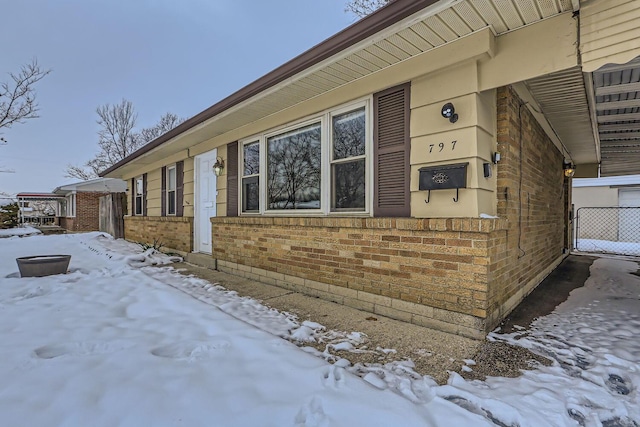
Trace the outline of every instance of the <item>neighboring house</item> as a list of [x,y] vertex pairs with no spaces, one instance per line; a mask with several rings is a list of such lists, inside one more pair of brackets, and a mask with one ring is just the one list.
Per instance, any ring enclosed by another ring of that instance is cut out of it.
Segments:
[[580,177],[640,173],[637,100],[640,65],[640,38],[635,29],[640,28],[640,2],[613,0],[592,1],[470,1],[396,0],[190,119],[103,172],[103,176],[127,180],[131,215],[125,217],[125,238],[135,241],[159,240],[170,250],[208,254],[222,270],[406,321],[472,337],[481,337],[495,326],[563,260],[570,247],[570,180],[562,170],[575,163]]
[[105,195],[126,193],[127,185],[124,180],[109,178],[99,178],[93,180],[79,182],[58,187],[51,193],[20,193],[16,195],[20,209],[20,222],[36,226],[58,226],[71,232],[98,231],[100,222],[100,198]]
[[574,211],[576,218],[574,232],[576,239],[576,249],[586,251],[598,251],[628,254],[639,254],[640,248],[640,175],[631,175],[601,178],[574,179],[572,185]]
[[77,232],[88,231],[98,231],[100,228],[100,198],[108,194],[115,193],[123,193],[127,190],[127,185],[125,181],[119,179],[105,178],[100,178],[92,180],[79,182],[58,187],[52,192],[63,199],[65,203],[61,203],[59,225],[69,231]]
[[59,218],[62,211],[61,203],[62,198],[59,194],[47,193],[23,192],[16,195],[19,207],[19,222],[22,224],[28,224],[34,226],[54,226],[59,225]]

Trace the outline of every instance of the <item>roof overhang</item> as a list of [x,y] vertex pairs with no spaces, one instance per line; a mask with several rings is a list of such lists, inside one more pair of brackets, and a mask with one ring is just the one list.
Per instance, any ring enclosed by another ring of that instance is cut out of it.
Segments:
[[[396,0],[186,121],[103,172],[100,176],[119,177],[135,176],[143,168],[185,153],[193,154],[193,147],[222,135],[230,142],[243,136],[239,130],[246,126],[370,76],[383,72],[393,66],[488,29],[498,37],[558,16],[578,11],[578,0],[484,0],[480,2],[468,0]],[[640,150],[639,146],[640,122],[635,89],[639,89],[640,73],[635,63],[622,71],[619,66],[584,74],[578,59],[572,65],[548,71],[546,75],[532,77],[523,82],[532,98],[529,107],[539,112],[546,124],[549,133],[568,159],[578,165],[596,165],[601,162],[603,175],[640,173]],[[611,78],[619,80],[618,88],[604,89],[612,84]],[[550,64],[540,64],[542,70]],[[573,43],[578,43],[577,32]]]

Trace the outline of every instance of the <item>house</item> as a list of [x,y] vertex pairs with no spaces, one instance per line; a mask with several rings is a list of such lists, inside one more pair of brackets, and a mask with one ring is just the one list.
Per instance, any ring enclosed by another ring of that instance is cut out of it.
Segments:
[[65,201],[60,203],[60,212],[59,225],[66,230],[74,232],[96,231],[100,230],[100,198],[106,195],[114,193],[125,193],[127,186],[125,181],[119,179],[107,178],[99,178],[91,180],[60,186],[54,189],[52,193]]
[[640,70],[640,2],[625,0],[580,1],[506,0],[396,0],[196,115],[103,172],[102,176],[127,180],[130,214],[125,217],[125,238],[135,241],[161,240],[166,247],[198,259],[201,253],[219,269],[401,320],[471,337],[481,337],[495,326],[563,260],[571,246],[571,175],[590,177],[640,173],[638,93]]
[[19,223],[26,224],[38,227],[50,227],[59,225],[59,219],[61,211],[61,196],[56,194],[50,193],[25,192],[15,195],[18,201],[19,211]]
[[572,185],[572,193],[573,207],[576,217],[574,231],[576,250],[588,252],[601,252],[616,253],[626,255],[640,255],[640,175],[628,175],[599,178],[592,178],[574,179]]
[[20,209],[20,223],[41,227],[46,226],[51,227],[58,226],[64,230],[73,232],[94,231],[100,230],[100,198],[106,195],[125,193],[127,186],[126,182],[118,179],[110,178],[100,178],[92,180],[79,182],[58,187],[54,189],[52,193],[20,193],[16,195]]

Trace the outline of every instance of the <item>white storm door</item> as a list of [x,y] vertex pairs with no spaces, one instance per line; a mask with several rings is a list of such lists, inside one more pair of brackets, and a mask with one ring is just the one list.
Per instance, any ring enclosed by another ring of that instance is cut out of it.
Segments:
[[195,161],[195,173],[196,195],[194,238],[196,252],[212,254],[211,229],[210,217],[216,217],[217,178],[213,171],[213,164],[215,163],[217,155],[217,151],[215,149],[206,153],[196,156]]

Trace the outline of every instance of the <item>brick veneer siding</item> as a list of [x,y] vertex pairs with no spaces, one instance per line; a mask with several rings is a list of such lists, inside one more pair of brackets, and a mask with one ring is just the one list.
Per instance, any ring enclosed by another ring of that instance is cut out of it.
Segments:
[[562,167],[564,157],[548,137],[526,106],[511,87],[504,87],[497,90],[497,122],[498,150],[501,154],[501,159],[497,167],[498,216],[508,220],[508,229],[496,235],[490,254],[490,286],[488,296],[488,326],[493,327],[562,260],[566,241],[567,189]]
[[507,226],[506,221],[498,219],[293,218],[247,217],[212,217],[213,255],[218,261],[218,269],[295,290],[354,307],[405,321],[477,338],[484,335],[487,306],[489,253],[496,241],[495,234],[503,233]]
[[100,216],[99,203],[100,198],[106,194],[102,192],[76,192],[76,208],[75,217],[60,218],[60,226],[69,231],[76,232],[99,231],[99,214]]
[[125,239],[131,241],[152,244],[156,239],[163,244],[162,250],[171,250],[184,253],[192,252],[193,248],[193,218],[189,217],[155,217],[127,216],[125,219]]
[[69,231],[73,231],[75,227],[74,224],[74,218],[72,217],[60,217],[59,220],[59,226]]

